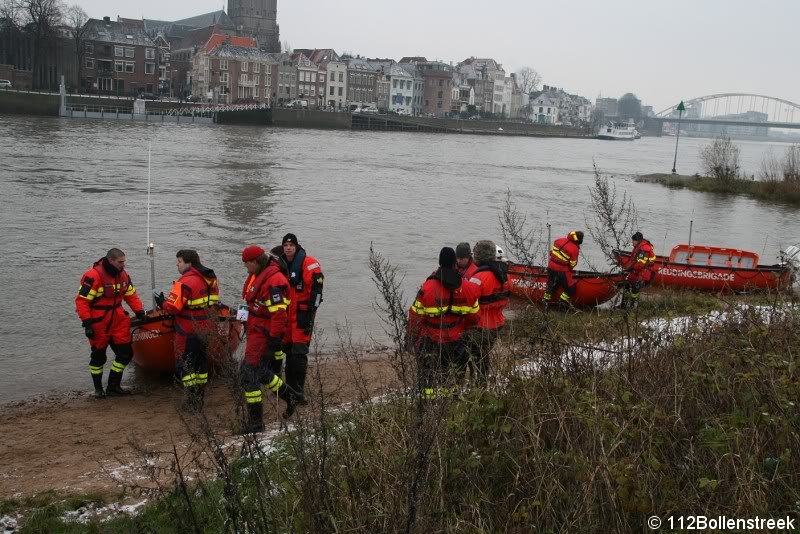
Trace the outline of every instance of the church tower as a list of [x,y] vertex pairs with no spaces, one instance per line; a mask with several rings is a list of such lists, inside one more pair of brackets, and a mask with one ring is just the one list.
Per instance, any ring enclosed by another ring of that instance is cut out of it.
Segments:
[[236,25],[238,33],[243,36],[254,37],[257,41],[259,48],[268,52],[280,52],[279,27],[277,23],[277,0],[228,0],[228,15]]

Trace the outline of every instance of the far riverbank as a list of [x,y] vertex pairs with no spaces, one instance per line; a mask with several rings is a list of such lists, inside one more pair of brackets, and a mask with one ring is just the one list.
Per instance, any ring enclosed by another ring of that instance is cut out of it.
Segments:
[[662,173],[654,173],[637,176],[635,182],[660,184],[670,188],[687,189],[699,192],[719,193],[749,196],[764,201],[800,206],[800,183],[789,181],[764,181],[742,178],[730,180],[723,180],[697,174],[692,176]]

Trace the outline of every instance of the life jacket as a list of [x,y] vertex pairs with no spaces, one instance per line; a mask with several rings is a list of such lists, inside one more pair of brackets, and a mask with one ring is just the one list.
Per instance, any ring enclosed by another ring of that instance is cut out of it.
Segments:
[[169,296],[164,303],[164,310],[171,314],[175,315],[175,325],[177,333],[186,334],[193,332],[196,322],[204,322],[210,320],[210,307],[219,303],[219,288],[217,278],[213,270],[203,267],[198,268],[191,266],[174,284]]
[[310,339],[316,312],[322,301],[324,278],[319,261],[312,257],[307,255],[305,249],[299,247],[291,263],[284,254],[281,257],[288,267],[288,280],[289,288],[288,297],[290,301],[289,313],[290,319],[290,329],[287,342],[308,343]]
[[508,304],[511,293],[511,284],[508,278],[508,269],[505,263],[493,261],[478,268],[470,281],[480,287],[480,295],[479,302],[480,306],[478,327],[485,329],[496,329],[502,327],[505,323],[504,309]]
[[75,300],[76,304],[76,310],[81,320],[92,319],[101,319],[109,313],[121,308],[122,302],[126,301],[134,312],[143,311],[143,306],[129,275],[125,270],[120,271],[113,267],[105,258],[101,258],[82,276],[81,285]]
[[555,240],[551,248],[549,256],[548,268],[555,271],[572,271],[577,264],[580,251],[580,246],[568,236],[566,236]]
[[427,338],[437,343],[445,343],[458,341],[465,330],[477,324],[478,320],[480,288],[469,281],[463,280],[455,269],[440,268],[427,279],[419,291],[416,299],[409,312],[409,335],[414,339]]
[[656,257],[652,244],[647,240],[643,239],[632,251],[630,257],[630,266],[635,276],[641,278],[644,282],[649,282],[654,275],[657,269],[656,262]]
[[478,269],[478,267],[471,258],[469,262],[465,269],[457,269],[460,274],[464,280],[470,280],[474,274]]
[[259,273],[249,275],[245,282],[243,289],[243,297],[249,308],[248,321],[252,318],[268,319],[282,310],[287,312],[290,301],[288,297],[288,290],[289,284],[286,276],[282,274],[278,266],[273,261]]

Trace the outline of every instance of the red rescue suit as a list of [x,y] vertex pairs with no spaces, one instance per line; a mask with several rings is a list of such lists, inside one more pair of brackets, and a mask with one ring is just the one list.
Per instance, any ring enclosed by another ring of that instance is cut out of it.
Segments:
[[644,286],[650,283],[655,276],[656,266],[656,256],[652,245],[648,240],[644,239],[632,250],[628,266],[629,272],[626,281],[633,283],[640,283]]
[[181,278],[174,283],[169,296],[164,303],[163,308],[166,312],[175,316],[175,346],[176,354],[180,355],[185,352],[187,338],[196,333],[207,333],[213,330],[209,308],[219,303],[219,288],[217,279],[213,270],[203,267],[199,270],[193,266],[182,274]]
[[281,350],[282,344],[288,328],[288,311],[290,304],[288,293],[289,284],[287,278],[279,269],[275,262],[271,262],[261,273],[249,275],[245,282],[242,295],[248,307],[247,334],[247,342],[244,359],[247,363],[258,366],[263,356],[272,356]]
[[580,250],[577,233],[572,231],[569,235],[555,240],[550,250],[548,266],[548,281],[547,288],[543,297],[544,302],[548,302],[559,288],[563,290],[561,294],[561,300],[568,303],[576,290],[576,283],[573,278],[573,271],[578,262]]
[[478,267],[471,258],[468,264],[465,269],[456,268],[464,280],[470,280],[478,269]]
[[289,273],[288,279],[289,285],[289,327],[284,338],[285,343],[300,343],[308,345],[311,339],[316,311],[322,301],[322,294],[324,279],[320,264],[315,258],[308,256],[303,248],[299,247],[292,262],[284,257]]
[[479,320],[479,307],[480,288],[471,282],[459,279],[460,285],[451,284],[451,287],[445,287],[438,271],[427,279],[419,291],[415,301],[409,312],[408,321],[408,336],[417,346],[426,339],[437,344],[456,342],[460,340],[464,331],[477,325]]
[[94,263],[93,267],[83,274],[78,294],[75,299],[76,311],[81,321],[90,321],[95,335],[89,341],[93,349],[105,349],[111,343],[118,345],[131,343],[130,318],[122,307],[123,299],[134,313],[143,312],[143,305],[127,272],[122,270],[112,274],[108,269],[117,270],[104,262],[104,258]]
[[503,311],[508,304],[511,292],[511,283],[506,274],[495,267],[486,265],[477,269],[470,281],[480,287],[479,307],[480,305],[478,328],[493,330],[498,329],[505,325],[505,317]]

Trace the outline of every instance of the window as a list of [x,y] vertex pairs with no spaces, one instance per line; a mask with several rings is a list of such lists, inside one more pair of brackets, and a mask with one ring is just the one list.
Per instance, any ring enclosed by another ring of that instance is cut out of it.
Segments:
[[146,48],[145,51],[145,59],[151,59],[149,60],[155,59],[155,50],[151,48]]
[[261,64],[257,63],[254,63],[253,66],[253,73],[260,73],[261,69]]
[[166,67],[162,66],[160,67],[159,68],[159,75],[160,79],[166,79]]
[[133,62],[125,62],[125,72],[128,73],[134,73],[135,71],[135,63]]
[[114,49],[114,55],[117,57],[123,57],[124,55],[124,51],[123,47],[115,46]]
[[128,47],[126,47],[125,50],[125,57],[128,58],[134,58],[134,48]]
[[443,93],[444,92],[440,91],[438,93],[438,98],[443,98]]
[[124,72],[124,62],[122,61],[115,61],[115,63],[114,67],[115,72]]
[[310,95],[312,96],[316,96],[316,86],[312,85],[310,91]]
[[249,64],[247,61],[243,61],[241,64],[241,72],[248,72],[249,68]]
[[338,90],[338,96],[343,96],[343,87],[339,87]]
[[335,96],[335,89],[332,85],[329,92],[330,96]]
[[94,44],[91,42],[85,42],[85,51],[90,54],[93,54],[94,52]]
[[220,83],[225,84],[227,84],[229,80],[229,75],[227,72],[224,72],[220,73]]
[[268,76],[272,75],[271,74],[271,65],[265,65],[265,74]]
[[259,85],[260,81],[260,77],[259,75],[255,75],[251,78],[253,78],[253,82],[255,86]]
[[397,85],[398,80],[394,78],[392,87],[396,89],[398,84]]
[[90,69],[94,69],[94,59],[92,58],[85,58],[85,68]]
[[326,83],[325,82],[325,74],[320,74],[319,77],[319,82],[322,84]]
[[438,102],[437,104],[437,108],[442,108],[442,102]]
[[228,61],[226,60],[219,60],[219,66],[220,70],[228,71]]
[[539,113],[542,113],[543,111],[543,107],[539,107]]
[[256,98],[260,97],[259,96],[259,88],[257,87],[256,86],[253,90],[253,96]]
[[245,73],[240,73],[239,82],[240,84],[244,84],[248,83],[248,75]]
[[145,74],[150,75],[154,74],[155,72],[155,64],[153,63],[145,63]]
[[344,74],[343,72],[339,72],[339,82],[343,82],[344,80]]

